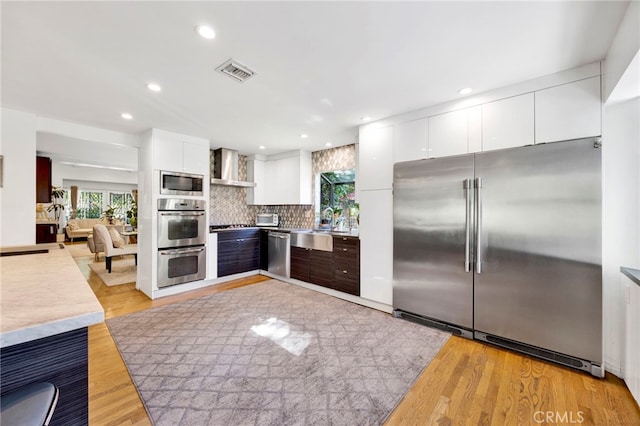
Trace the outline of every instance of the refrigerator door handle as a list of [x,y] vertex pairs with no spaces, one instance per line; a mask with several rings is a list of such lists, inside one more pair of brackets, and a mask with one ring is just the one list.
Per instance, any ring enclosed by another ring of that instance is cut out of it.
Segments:
[[472,179],[463,179],[463,186],[465,191],[466,203],[465,231],[465,272],[471,272],[470,249],[471,220],[472,210],[471,199]]
[[475,199],[476,203],[476,251],[475,258],[476,256],[476,273],[480,274],[482,271],[482,253],[481,249],[482,245],[481,243],[482,227],[482,177],[476,177],[475,180],[476,195]]

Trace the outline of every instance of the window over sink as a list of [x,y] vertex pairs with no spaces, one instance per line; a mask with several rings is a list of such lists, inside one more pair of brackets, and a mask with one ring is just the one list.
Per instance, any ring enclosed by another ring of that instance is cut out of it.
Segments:
[[347,169],[320,173],[320,205],[318,221],[318,227],[323,228],[328,228],[333,227],[347,229],[356,228],[358,224],[359,210],[359,206],[355,201],[355,180],[356,176],[355,169]]

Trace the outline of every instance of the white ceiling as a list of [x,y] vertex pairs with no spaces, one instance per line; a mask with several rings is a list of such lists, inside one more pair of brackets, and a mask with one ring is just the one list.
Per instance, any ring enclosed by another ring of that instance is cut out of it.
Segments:
[[[233,2],[2,2],[2,105],[50,117],[134,134],[152,127],[208,138],[213,148],[224,146],[255,154],[259,145],[267,146],[266,154],[301,148],[312,150],[324,149],[326,141],[338,145],[354,143],[362,115],[377,119],[455,99],[459,88],[472,87],[477,93],[603,59],[629,2]],[[214,71],[216,67],[231,57],[254,69],[259,74],[242,85]],[[214,27],[218,37],[208,42],[195,34],[194,26],[206,22]],[[163,87],[162,93],[151,93],[145,86],[152,80]],[[119,117],[122,112],[132,113],[134,120],[126,121]],[[308,133],[309,139],[300,139],[300,133]]]

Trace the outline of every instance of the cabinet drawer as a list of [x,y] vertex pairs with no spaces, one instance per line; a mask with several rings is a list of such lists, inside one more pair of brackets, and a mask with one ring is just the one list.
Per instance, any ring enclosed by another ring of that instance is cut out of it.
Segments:
[[245,230],[218,231],[218,241],[234,241],[240,239],[253,239],[251,238],[259,239],[260,234],[258,229],[243,229]]
[[339,252],[343,249],[352,250],[359,250],[360,241],[359,238],[352,237],[334,236],[333,241],[334,252]]
[[334,276],[334,290],[340,291],[358,296],[360,295],[360,287],[359,272],[350,271],[336,270]]
[[351,258],[339,257],[335,256],[334,259],[335,271],[351,271],[359,273],[360,267],[360,263],[358,258]]

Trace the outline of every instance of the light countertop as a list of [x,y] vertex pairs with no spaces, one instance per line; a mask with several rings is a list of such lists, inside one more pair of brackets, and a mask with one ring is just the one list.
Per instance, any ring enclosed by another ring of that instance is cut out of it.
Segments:
[[[102,307],[67,249],[62,249],[50,244],[48,253],[7,256],[0,257],[0,347],[6,347],[81,328],[104,321],[104,312]],[[43,246],[33,246],[36,250]]]

